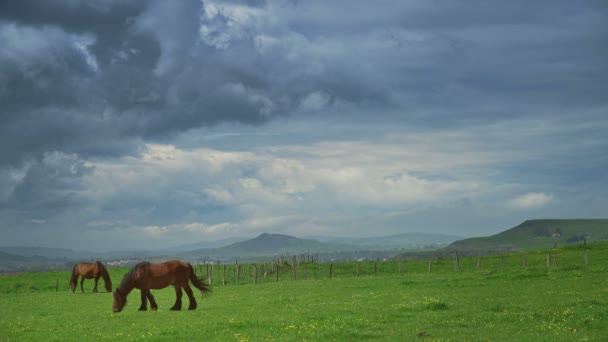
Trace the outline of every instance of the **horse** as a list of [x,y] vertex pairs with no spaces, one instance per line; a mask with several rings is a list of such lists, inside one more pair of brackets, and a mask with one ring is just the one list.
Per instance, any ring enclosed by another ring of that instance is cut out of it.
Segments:
[[80,283],[81,291],[84,292],[83,283],[85,279],[90,279],[94,278],[95,284],[93,292],[98,292],[98,281],[101,276],[104,281],[105,288],[107,292],[112,292],[112,283],[106,268],[99,260],[94,263],[81,263],[74,265],[71,278],[69,282],[69,286],[73,293],[75,292],[77,286],[78,276],[82,277]]
[[145,262],[140,262],[125,274],[119,286],[114,292],[113,312],[120,312],[127,303],[127,295],[135,288],[140,289],[141,293],[141,304],[138,311],[147,311],[147,301],[150,301],[151,309],[155,311],[158,307],[156,301],[150,291],[152,289],[163,289],[173,284],[176,292],[176,300],[171,310],[181,310],[182,304],[182,288],[184,289],[189,298],[189,305],[188,310],[193,310],[197,308],[197,303],[189,283],[190,282],[205,295],[211,293],[211,287],[202,279],[197,278],[192,265],[188,263],[177,260],[174,260],[156,264]]

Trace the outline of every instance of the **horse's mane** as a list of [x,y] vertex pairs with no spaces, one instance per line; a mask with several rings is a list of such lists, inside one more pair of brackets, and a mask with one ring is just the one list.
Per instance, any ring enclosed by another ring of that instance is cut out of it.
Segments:
[[101,262],[97,260],[95,263],[96,263],[100,271],[101,271],[101,275],[106,282],[111,280],[110,279],[109,274],[105,266]]
[[141,262],[137,264],[126,273],[123,277],[120,284],[118,289],[124,294],[126,295],[127,293],[131,291],[134,286],[134,278],[137,270],[141,269],[140,268],[148,266],[151,263],[147,262]]

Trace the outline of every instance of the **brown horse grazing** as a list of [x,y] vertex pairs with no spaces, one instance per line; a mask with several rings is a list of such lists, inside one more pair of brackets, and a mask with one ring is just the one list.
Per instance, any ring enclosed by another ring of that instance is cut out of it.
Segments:
[[197,278],[194,272],[192,265],[178,260],[174,260],[156,264],[145,262],[135,265],[123,278],[120,285],[113,294],[114,298],[113,307],[113,312],[119,312],[123,309],[127,302],[127,296],[135,287],[141,290],[141,302],[140,311],[147,311],[147,300],[149,300],[151,305],[151,310],[157,310],[158,306],[150,291],[152,289],[162,289],[170,285],[175,286],[176,296],[176,301],[171,310],[181,310],[182,302],[182,288],[184,289],[189,298],[189,305],[188,310],[193,310],[197,308],[197,303],[189,283],[190,282],[201,291],[203,295],[210,293],[211,289],[209,285],[202,280]]
[[94,263],[82,263],[76,264],[73,268],[72,275],[69,284],[70,288],[74,293],[77,286],[78,276],[82,277],[80,283],[81,291],[84,292],[83,283],[85,279],[90,279],[94,278],[95,284],[93,292],[98,292],[98,281],[101,276],[104,280],[105,288],[107,292],[111,292],[112,286],[111,280],[108,273],[106,268],[99,260]]

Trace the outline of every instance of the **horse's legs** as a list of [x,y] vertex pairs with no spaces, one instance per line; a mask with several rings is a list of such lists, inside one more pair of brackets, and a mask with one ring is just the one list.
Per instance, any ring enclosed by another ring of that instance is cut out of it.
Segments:
[[191,287],[187,284],[188,285],[184,286],[184,289],[187,294],[189,298],[189,305],[188,310],[193,310],[197,308],[197,303],[192,291]]
[[145,294],[149,301],[150,301],[151,307],[152,310],[156,311],[158,308],[157,304],[154,298],[149,290],[148,291],[147,289]]
[[98,276],[94,278],[95,283],[94,287],[93,292],[97,293],[98,291],[98,284],[99,276]]
[[138,310],[141,311],[146,311],[147,309],[147,298],[145,290],[142,289],[140,290],[141,294],[141,305]]
[[80,284],[81,288],[81,291],[84,293],[83,283],[85,279],[85,278],[86,277],[82,276]]
[[182,300],[182,291],[181,286],[175,285],[176,297],[176,301],[174,305],[170,310],[181,310]]

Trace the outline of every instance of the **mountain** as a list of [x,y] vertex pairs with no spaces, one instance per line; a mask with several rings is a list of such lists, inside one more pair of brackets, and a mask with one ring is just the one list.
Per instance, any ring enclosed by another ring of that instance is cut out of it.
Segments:
[[218,240],[200,241],[195,243],[185,244],[167,248],[161,251],[168,253],[183,252],[192,251],[200,249],[215,248],[223,247],[234,243],[246,240],[245,238],[232,237]]
[[226,260],[236,258],[252,260],[287,254],[291,255],[311,253],[318,254],[321,260],[351,260],[355,258],[391,258],[396,254],[405,250],[412,250],[421,248],[430,249],[435,249],[461,238],[455,236],[438,234],[408,233],[384,237],[360,238],[326,238],[322,241],[310,238],[298,238],[290,235],[264,233],[252,239],[241,241],[219,248],[205,248],[182,253],[178,256],[189,259]]
[[207,248],[183,253],[184,256],[202,258],[200,257],[211,258],[255,257],[270,256],[284,254],[312,253],[327,252],[339,250],[356,249],[356,247],[335,244],[323,243],[313,239],[302,239],[287,235],[264,233],[255,238],[234,243],[230,245],[218,248]]
[[7,246],[1,247],[0,245],[0,252],[8,253],[9,254],[27,257],[43,257],[47,258],[56,259],[69,258],[67,259],[82,258],[92,257],[95,255],[93,253],[78,251],[72,249],[58,248],[36,247],[12,246]]
[[504,252],[548,248],[558,245],[579,242],[585,239],[589,242],[595,240],[604,240],[608,239],[608,219],[541,219],[537,220],[528,220],[515,227],[494,235],[487,237],[479,237],[461,240],[457,241],[446,247],[446,251],[480,252],[487,251]]
[[293,253],[304,252],[312,250],[317,251],[322,250],[326,250],[333,247],[338,247],[330,244],[325,244],[313,239],[303,239],[281,234],[273,234],[263,233],[256,238],[236,243],[225,247],[226,250],[232,249],[245,252],[260,253],[280,253],[284,251]]
[[317,237],[318,241],[326,242],[359,246],[376,249],[377,248],[415,248],[445,245],[464,238],[462,236],[414,232],[412,233],[405,233],[381,237],[354,238],[342,237],[333,237],[331,238]]
[[28,257],[24,257],[26,256],[12,254],[1,251],[0,252],[0,262],[16,261],[16,262],[29,260],[28,259]]
[[19,272],[40,270],[57,269],[64,269],[66,266],[66,259],[50,259],[46,257],[38,255],[28,256],[7,253],[3,251],[0,251],[0,275]]

